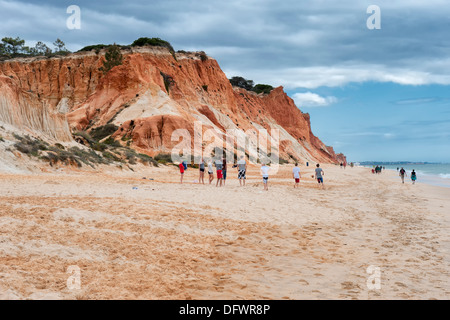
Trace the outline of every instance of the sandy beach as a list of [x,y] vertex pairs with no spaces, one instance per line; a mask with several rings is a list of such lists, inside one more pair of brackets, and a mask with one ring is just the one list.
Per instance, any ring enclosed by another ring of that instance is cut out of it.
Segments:
[[[299,190],[293,188],[292,165],[284,165],[276,176],[271,176],[269,191],[264,193],[258,167],[250,168],[246,187],[239,187],[236,169],[229,170],[227,184],[222,188],[194,183],[198,178],[198,170],[188,169],[183,186],[176,167],[142,168],[137,172],[96,173],[68,172],[59,174],[13,175],[0,175],[0,299],[450,299],[450,220],[450,189],[420,184],[412,185],[409,180],[403,185],[394,171],[375,176],[366,168],[342,168],[324,165],[326,190],[319,190],[312,177],[313,167],[301,167],[302,177]],[[67,283],[70,266],[76,266],[81,271],[81,288],[69,290]],[[380,271],[380,288],[371,290],[367,285],[370,265]]]

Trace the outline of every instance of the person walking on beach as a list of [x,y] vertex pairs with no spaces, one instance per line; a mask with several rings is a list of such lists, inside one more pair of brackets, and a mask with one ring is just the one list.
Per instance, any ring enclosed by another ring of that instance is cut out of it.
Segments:
[[295,181],[294,186],[294,188],[298,188],[299,186],[301,176],[300,173],[300,168],[298,167],[298,163],[295,163],[295,167],[293,169],[293,177]]
[[225,186],[227,175],[227,165],[226,158],[223,158],[223,167],[222,171],[223,177],[223,185]]
[[199,166],[199,183],[205,184],[204,181],[205,167],[205,163],[203,158],[202,158],[200,163]]
[[404,184],[404,180],[406,175],[406,172],[404,168],[402,167],[399,172],[399,174],[401,178],[403,184]]
[[264,163],[263,163],[261,168],[261,172],[263,179],[264,190],[267,191],[268,191],[268,183],[270,167],[269,167]]
[[217,178],[216,187],[218,187],[220,182],[220,187],[222,187],[223,177],[223,160],[218,159],[218,160],[215,161],[216,170]]
[[319,188],[321,186],[323,188],[324,188],[324,184],[323,179],[324,172],[321,167],[320,169],[320,164],[317,164],[316,166],[315,173],[315,177],[317,180],[319,184]]
[[415,170],[413,169],[411,173],[411,178],[413,186],[414,185],[416,180],[417,180],[417,176]]
[[214,179],[213,168],[213,166],[211,160],[209,160],[208,163],[208,168],[209,180],[209,184],[211,184]]
[[245,186],[246,180],[247,163],[246,162],[244,156],[241,156],[239,161],[237,162],[238,172],[238,177],[240,185],[241,186]]
[[179,165],[180,174],[181,176],[180,181],[181,185],[183,183],[183,179],[185,170],[185,167],[183,163],[180,163]]

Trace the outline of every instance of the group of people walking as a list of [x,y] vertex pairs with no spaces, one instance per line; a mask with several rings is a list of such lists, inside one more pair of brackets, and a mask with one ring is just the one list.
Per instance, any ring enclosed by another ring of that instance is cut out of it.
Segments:
[[[225,186],[227,175],[227,163],[225,157],[221,160],[219,159],[214,161],[214,164],[217,178],[216,187],[220,187]],[[199,165],[199,183],[205,184],[205,173],[207,167],[209,179],[209,185],[214,181],[214,175],[213,162],[210,158],[207,163],[202,159]],[[246,185],[247,162],[242,155],[239,160],[231,168],[237,168],[238,172],[238,179],[241,187]],[[262,180],[265,191],[268,191],[269,185],[269,181],[270,167],[265,163],[261,165],[260,172],[262,176]],[[324,172],[320,166],[321,165],[317,163],[314,177],[322,188],[324,188],[323,178]],[[298,164],[297,162],[292,170],[294,182],[294,188],[298,188],[299,186],[301,176]],[[186,162],[181,162],[179,166],[181,177],[179,182],[183,183],[184,174],[187,167]]]

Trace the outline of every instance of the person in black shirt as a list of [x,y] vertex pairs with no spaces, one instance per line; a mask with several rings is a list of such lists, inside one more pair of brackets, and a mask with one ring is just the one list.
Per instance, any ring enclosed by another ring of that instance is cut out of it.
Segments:
[[415,170],[413,169],[412,173],[411,171],[411,176],[412,184],[415,184],[416,179],[417,181],[417,176]]
[[403,183],[404,183],[404,179],[406,175],[406,172],[404,168],[402,167],[400,170],[399,174],[401,178],[402,182]]

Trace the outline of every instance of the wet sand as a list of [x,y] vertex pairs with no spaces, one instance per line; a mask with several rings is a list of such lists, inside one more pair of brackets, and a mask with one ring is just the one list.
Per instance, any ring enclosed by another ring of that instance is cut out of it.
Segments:
[[[60,174],[0,175],[0,299],[450,299],[450,242],[449,235],[450,189],[410,183],[403,185],[393,171],[374,176],[367,168],[341,168],[334,166],[324,166],[326,190],[319,190],[312,176],[313,168],[302,167],[301,188],[293,189],[292,166],[283,166],[280,172],[271,178],[269,192],[264,192],[258,168],[251,168],[246,187],[239,187],[236,169],[229,170],[227,185],[222,188],[194,183],[198,179],[197,170],[188,169],[183,186],[179,184],[179,175],[176,167],[144,168],[134,172],[87,173],[69,172]],[[79,267],[81,274],[81,289],[68,289],[69,266]],[[379,268],[381,289],[370,290],[367,285],[370,276],[366,269],[371,266]]]

